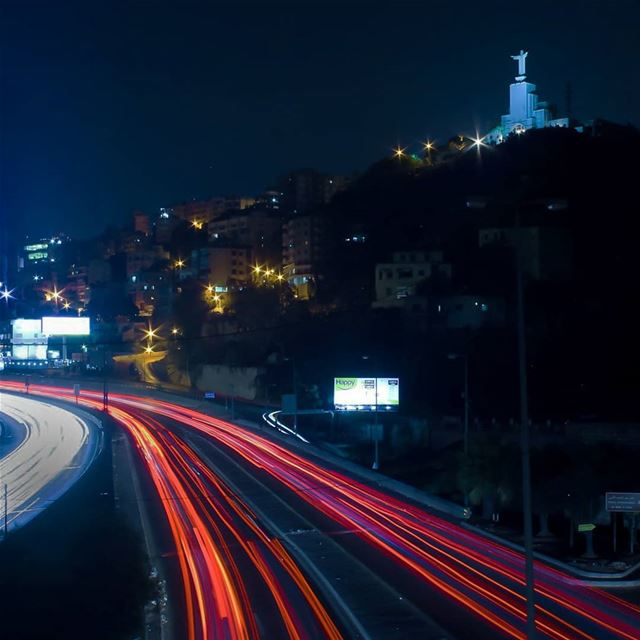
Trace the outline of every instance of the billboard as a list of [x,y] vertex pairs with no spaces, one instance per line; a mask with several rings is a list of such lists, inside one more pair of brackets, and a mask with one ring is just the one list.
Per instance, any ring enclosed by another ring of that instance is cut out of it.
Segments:
[[90,334],[90,321],[88,317],[80,317],[52,316],[42,318],[42,333],[49,336],[81,336]]
[[43,338],[41,330],[41,319],[29,319],[19,318],[12,321],[12,333],[13,343],[30,342],[38,339]]
[[353,411],[394,411],[398,409],[399,403],[399,378],[373,378],[339,377],[334,379],[334,406],[336,410]]

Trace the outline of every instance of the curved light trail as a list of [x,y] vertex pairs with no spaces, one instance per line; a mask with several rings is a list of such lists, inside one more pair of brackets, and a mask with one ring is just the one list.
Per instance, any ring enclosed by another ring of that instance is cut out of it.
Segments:
[[5,510],[3,486],[7,485],[7,527],[9,531],[25,524],[60,496],[83,474],[97,452],[97,438],[92,437],[92,429],[86,420],[71,412],[41,400],[34,400],[8,394],[0,394],[0,412],[22,425],[26,433],[22,442],[0,460],[0,525],[4,527]]
[[[114,416],[124,422],[132,414],[143,416],[153,413],[176,421],[210,437],[234,452],[255,469],[269,474],[309,504],[336,522],[356,532],[361,539],[388,558],[495,629],[502,637],[525,639],[524,562],[522,555],[396,497],[329,468],[237,425],[168,402],[122,394],[111,394]],[[605,592],[580,585],[579,581],[540,562],[536,562],[536,624],[541,637],[558,639],[603,640],[610,637],[637,640],[640,627],[640,608]],[[214,486],[216,479],[179,438],[173,436],[173,448],[180,451],[196,474]],[[155,446],[148,451],[150,468],[159,464]],[[215,518],[209,522],[209,531],[225,519],[214,508]],[[158,437],[162,435],[162,426],[149,423],[147,429]],[[238,509],[246,514],[251,513],[238,496],[234,496]],[[41,393],[66,393],[66,390],[38,387]],[[243,594],[236,588],[232,601],[242,603]],[[96,402],[99,394],[88,392],[86,402]],[[272,590],[279,589],[279,581],[269,583]],[[227,637],[247,637],[232,634]]]

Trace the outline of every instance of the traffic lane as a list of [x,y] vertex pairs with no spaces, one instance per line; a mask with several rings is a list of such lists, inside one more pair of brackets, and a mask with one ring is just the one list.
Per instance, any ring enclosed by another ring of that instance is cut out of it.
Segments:
[[[86,470],[97,453],[98,447],[97,429],[90,419],[46,401],[2,393],[2,414],[21,424],[25,431],[25,438],[17,447],[0,460],[0,476],[7,487],[7,518],[8,530],[24,525],[65,492]],[[0,501],[0,516],[4,521],[4,501]]]
[[[371,488],[363,488],[361,483],[351,481],[358,491],[346,491],[352,501],[362,500],[367,506],[399,526],[403,534],[404,555],[398,561],[410,565],[427,579],[433,579],[432,564],[439,559],[418,549],[424,567],[415,566],[409,557],[415,548],[407,550],[407,542],[415,547],[410,530],[418,524],[422,530],[420,534],[429,542],[436,532],[444,530],[449,538],[462,540],[462,546],[471,536],[480,551],[470,557],[466,548],[462,551],[462,557],[447,553],[444,569],[458,582],[456,589],[447,591],[447,584],[440,581],[440,588],[491,623],[507,631],[513,637],[522,637],[523,603],[522,578],[514,578],[516,589],[509,583],[508,566],[500,557],[511,554],[511,561],[522,564],[521,556],[451,524],[405,503],[397,504],[397,500]],[[636,638],[638,608],[622,610],[614,599],[591,589],[585,589],[571,583],[567,577],[540,564],[539,582],[555,580],[547,589],[540,592],[543,607],[539,608],[539,625],[542,631],[552,637],[566,637],[579,632],[571,622],[563,619],[577,614],[580,629],[586,629],[586,634],[595,623],[597,630],[595,637],[615,637]],[[244,441],[238,449],[258,467],[275,469],[274,462],[288,456],[281,447],[275,446],[275,458],[267,461],[261,454],[272,445],[259,444],[263,439],[254,435],[249,437],[235,429],[235,438],[228,438],[233,425],[206,417],[184,416],[182,420],[199,429],[204,421],[209,426],[201,429],[237,449],[237,438]],[[289,468],[288,473],[277,475],[308,498],[315,491],[304,478],[291,481]],[[323,480],[326,486],[342,483],[343,491],[350,481],[335,474]],[[382,536],[371,536],[366,527],[361,527],[361,533],[369,538],[373,544],[378,544]],[[562,615],[558,616],[553,609],[544,608],[548,600],[562,609]],[[294,455],[293,466],[304,467],[308,463]],[[374,530],[380,530],[378,520],[369,518],[368,522]],[[465,587],[473,591],[472,600],[461,589],[460,579]],[[351,504],[350,511],[366,516],[358,506]],[[491,567],[499,574],[499,584],[494,584]],[[324,505],[333,501],[321,496]],[[260,446],[249,446],[248,438]],[[390,533],[386,522],[382,532]],[[448,538],[444,543],[444,549],[449,546]],[[166,406],[161,411],[171,411]],[[425,567],[431,575],[424,574]],[[473,566],[477,560],[480,566]],[[479,598],[481,609],[477,608]]]
[[[180,639],[187,637],[186,618],[182,596],[182,583],[176,548],[160,497],[148,472],[142,455],[128,431],[118,428],[112,439],[114,478],[114,492],[117,508],[134,527],[140,536],[145,542],[150,568],[165,585],[156,598],[161,598],[166,594],[166,602],[159,602],[158,615],[162,629],[156,630],[157,621],[153,621],[154,629],[147,629],[147,638]],[[119,424],[113,421],[114,427]]]
[[[171,485],[163,488],[165,507],[169,504],[168,515],[177,534],[178,554],[184,557],[189,567],[182,568],[188,614],[189,637],[210,637],[205,634],[221,620],[223,625],[232,621],[230,637],[335,638],[341,637],[315,594],[281,545],[263,532],[247,505],[201,462],[192,450],[155,420],[138,413],[134,418],[144,424],[153,440],[153,447],[142,450],[148,466],[162,468],[167,475],[172,475]],[[223,610],[217,620],[211,616],[221,605]],[[189,526],[180,529],[181,519]],[[216,567],[212,557],[216,555],[218,562]],[[216,582],[218,577],[225,583]]]
[[[361,534],[369,537],[371,543],[389,551],[393,550],[389,540],[385,541],[382,536],[370,536],[367,527],[358,522],[359,517],[369,518],[368,523],[374,531],[379,528],[375,515],[360,513],[353,506],[361,501],[376,512],[380,512],[380,505],[390,504],[392,508],[392,519],[398,520],[405,529],[413,527],[415,523],[405,514],[415,511],[415,507],[404,501],[398,500],[339,473],[332,473],[313,465],[303,458],[255,434],[224,421],[211,418],[172,404],[117,394],[118,401],[128,405],[141,407],[154,412],[172,416],[224,442],[229,446],[239,450],[257,466],[275,466],[273,470],[284,484],[289,483],[296,490],[309,491],[309,478],[321,487],[337,488],[353,503],[348,511],[348,519],[360,528]],[[614,633],[620,632],[619,637],[635,637],[637,611],[616,611],[619,605],[612,606],[613,599],[608,600],[593,590],[588,590],[586,601],[599,600],[596,613],[606,619],[607,613],[602,611],[603,607],[613,609]],[[426,525],[438,529],[446,527],[451,538],[462,539],[470,534],[433,515],[421,510],[419,514],[411,517],[427,519]],[[503,617],[495,617],[490,608],[503,600],[494,599],[489,602],[485,602],[478,613],[486,620],[490,620],[502,628]],[[481,553],[488,559],[506,551],[502,548],[476,535],[482,549]],[[336,512],[334,499],[329,499],[320,492],[313,496],[314,503],[321,502],[338,521],[345,514]],[[395,543],[404,549],[397,561],[407,564],[410,559],[408,539],[396,538]],[[475,603],[467,599],[458,588],[447,593],[474,611]],[[579,608],[582,603],[571,594],[565,599],[568,605]],[[630,619],[631,631],[626,630],[618,625],[625,616]],[[520,637],[518,630],[507,628],[513,637]],[[549,570],[541,564],[539,569],[546,578]],[[566,637],[563,631],[556,628],[555,637]],[[553,613],[549,611],[549,620],[556,624]],[[515,615],[522,620],[522,606]],[[290,468],[284,470],[276,467],[283,463]],[[446,591],[447,584],[440,582],[439,587]],[[450,573],[453,567],[449,565],[444,568]],[[547,611],[540,611],[541,616],[547,616]],[[505,571],[505,566],[499,566],[499,571]],[[433,532],[427,532],[426,537],[430,538]],[[467,585],[471,584],[467,575]],[[541,624],[549,624],[543,620]],[[311,492],[306,497],[311,498]]]
[[278,537],[302,567],[311,564],[315,570],[307,576],[313,580],[317,571],[321,574],[322,580],[315,580],[318,589],[325,589],[327,582],[335,596],[327,596],[334,604],[333,612],[344,619],[344,606],[357,619],[357,625],[347,618],[344,625],[351,628],[347,637],[386,638],[413,638],[436,639],[469,636],[470,629],[478,640],[500,638],[493,629],[479,629],[475,618],[455,607],[435,589],[428,589],[409,572],[400,569],[391,561],[374,550],[357,533],[327,517],[276,480],[267,471],[248,468],[245,460],[209,438],[204,438],[174,421],[171,428],[195,450],[211,469],[235,489]]
[[2,399],[1,393],[0,395],[0,458],[4,457],[19,446],[24,440],[27,434],[25,426],[19,422],[2,413],[1,407]]

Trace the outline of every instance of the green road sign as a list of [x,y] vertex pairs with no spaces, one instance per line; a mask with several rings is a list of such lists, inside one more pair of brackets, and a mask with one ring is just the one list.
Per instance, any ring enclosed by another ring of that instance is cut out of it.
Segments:
[[578,524],[578,532],[584,533],[593,531],[595,529],[596,525],[591,523],[587,523],[583,524]]

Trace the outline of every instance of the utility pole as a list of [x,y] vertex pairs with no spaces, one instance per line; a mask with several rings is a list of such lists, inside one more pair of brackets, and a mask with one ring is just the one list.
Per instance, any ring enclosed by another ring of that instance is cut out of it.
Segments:
[[532,499],[530,458],[530,430],[528,410],[528,398],[525,331],[524,310],[524,293],[520,233],[520,210],[516,205],[514,249],[516,256],[517,314],[517,331],[520,398],[521,445],[522,465],[523,495],[523,516],[525,559],[526,632],[528,640],[536,639],[535,614],[535,595],[533,547]]

